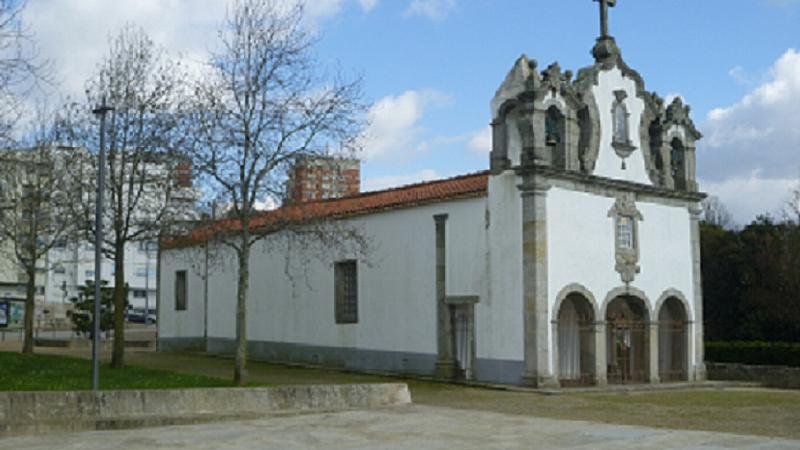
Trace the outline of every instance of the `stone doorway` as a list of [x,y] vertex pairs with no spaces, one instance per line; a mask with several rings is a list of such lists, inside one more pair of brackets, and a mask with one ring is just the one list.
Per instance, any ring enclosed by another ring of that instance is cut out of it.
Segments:
[[474,308],[472,303],[463,303],[450,306],[452,309],[452,340],[456,367],[454,377],[458,379],[469,380],[474,378],[475,341]]
[[622,296],[614,299],[608,306],[606,315],[607,325],[607,377],[609,384],[620,384],[643,383],[648,379],[648,354],[649,339],[648,326],[648,315],[646,305],[641,299],[630,296]]
[[687,312],[682,302],[674,297],[669,297],[660,308],[658,319],[659,338],[659,377],[662,382],[688,381],[688,354],[687,350],[688,344],[688,331]]

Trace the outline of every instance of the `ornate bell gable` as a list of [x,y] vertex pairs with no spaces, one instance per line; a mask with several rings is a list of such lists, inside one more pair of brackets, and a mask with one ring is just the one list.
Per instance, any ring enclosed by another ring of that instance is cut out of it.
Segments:
[[668,107],[658,94],[647,91],[642,76],[626,64],[613,37],[602,34],[593,48],[594,64],[580,70],[575,80],[571,71],[563,71],[557,62],[540,71],[537,61],[524,56],[519,58],[492,100],[493,148],[491,154],[491,169],[494,175],[510,169],[529,167],[545,167],[552,171],[572,172],[677,191],[696,192],[698,188],[695,178],[695,142],[702,136],[696,129],[689,115],[689,108],[676,98]]

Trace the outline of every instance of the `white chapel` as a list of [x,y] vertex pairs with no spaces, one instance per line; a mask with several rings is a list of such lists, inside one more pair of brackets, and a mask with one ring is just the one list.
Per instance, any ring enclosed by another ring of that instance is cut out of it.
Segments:
[[[491,100],[493,145],[487,171],[365,194],[348,190],[333,199],[310,195],[304,205],[319,215],[357,227],[374,243],[366,261],[348,253],[306,259],[301,282],[287,274],[286,252],[278,247],[279,232],[260,241],[251,253],[247,324],[250,358],[275,361],[302,362],[360,370],[373,370],[542,387],[704,380],[699,224],[701,194],[695,179],[695,143],[701,137],[680,97],[669,103],[646,89],[642,77],[625,63],[614,38],[608,34],[607,13],[614,0],[601,0],[601,34],[592,51],[594,62],[574,74],[555,63],[544,68],[525,56],[519,57]],[[201,349],[210,353],[231,354],[235,348],[236,264],[218,263],[209,271],[204,240],[183,239],[164,249],[160,254],[159,349]],[[261,213],[266,221],[281,209]]]

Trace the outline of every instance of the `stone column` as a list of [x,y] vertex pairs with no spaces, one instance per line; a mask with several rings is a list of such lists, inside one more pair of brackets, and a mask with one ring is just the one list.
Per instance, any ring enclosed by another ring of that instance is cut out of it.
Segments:
[[694,315],[693,319],[694,325],[695,355],[694,376],[690,377],[697,381],[702,381],[706,380],[706,368],[704,358],[703,304],[702,283],[701,260],[700,237],[699,223],[702,210],[699,204],[694,204],[689,208],[690,216],[690,230],[692,261],[693,285],[693,299]]
[[687,191],[694,192],[698,192],[698,185],[696,179],[696,148],[692,145],[688,145],[685,149],[685,163]]
[[607,381],[607,329],[606,322],[603,320],[594,323],[595,371],[595,382],[597,386],[606,386],[608,382]]
[[492,174],[498,174],[510,168],[510,162],[508,156],[508,150],[507,129],[505,117],[500,117],[491,122],[492,132],[492,150],[490,160]]
[[447,214],[434,215],[435,227],[436,263],[435,269],[436,273],[436,302],[437,324],[437,360],[435,370],[435,377],[450,379],[454,377],[456,366],[454,358],[452,324],[450,307],[446,302],[446,222],[448,218]]
[[650,321],[647,326],[649,335],[649,340],[648,338],[649,346],[648,352],[649,358],[649,377],[648,381],[651,383],[660,383],[659,364],[659,326],[657,321]]
[[661,146],[660,151],[663,165],[662,172],[664,187],[668,189],[675,189],[675,184],[672,172],[672,158],[671,147],[665,133],[662,139],[664,143]]
[[552,357],[553,365],[553,377],[556,381],[560,379],[560,361],[559,354],[560,350],[558,337],[559,333],[558,321],[553,319],[550,323],[552,332],[551,333],[551,348],[553,353]]
[[577,115],[571,108],[565,120],[566,124],[565,143],[565,167],[567,171],[580,171],[579,147],[580,145],[580,130]]
[[522,187],[522,204],[523,298],[524,338],[524,371],[521,384],[536,387],[557,387],[558,383],[549,368],[550,343],[548,333],[549,314],[548,309],[547,239],[546,204],[548,186],[535,184],[535,175],[527,175]]

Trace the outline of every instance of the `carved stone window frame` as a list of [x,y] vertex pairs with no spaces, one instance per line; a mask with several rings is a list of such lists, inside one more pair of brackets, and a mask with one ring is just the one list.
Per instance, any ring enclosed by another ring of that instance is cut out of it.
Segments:
[[[612,137],[611,144],[618,156],[623,159],[623,169],[624,167],[624,159],[628,158],[637,148],[633,144],[631,140],[631,128],[630,113],[625,102],[628,96],[627,92],[623,90],[614,91],[615,100],[612,104],[611,111],[611,123],[612,121],[611,131]],[[617,133],[617,111],[620,106],[625,113],[625,135],[624,140],[619,140]]]
[[[636,208],[635,201],[635,195],[632,193],[626,193],[617,197],[614,204],[608,213],[608,217],[613,218],[615,258],[615,269],[620,275],[623,283],[628,284],[634,281],[636,274],[640,273],[640,268],[638,264],[640,257],[639,221],[643,221],[643,217],[640,211]],[[633,248],[620,247],[619,225],[619,221],[624,218],[630,220],[631,224],[632,240]]]

